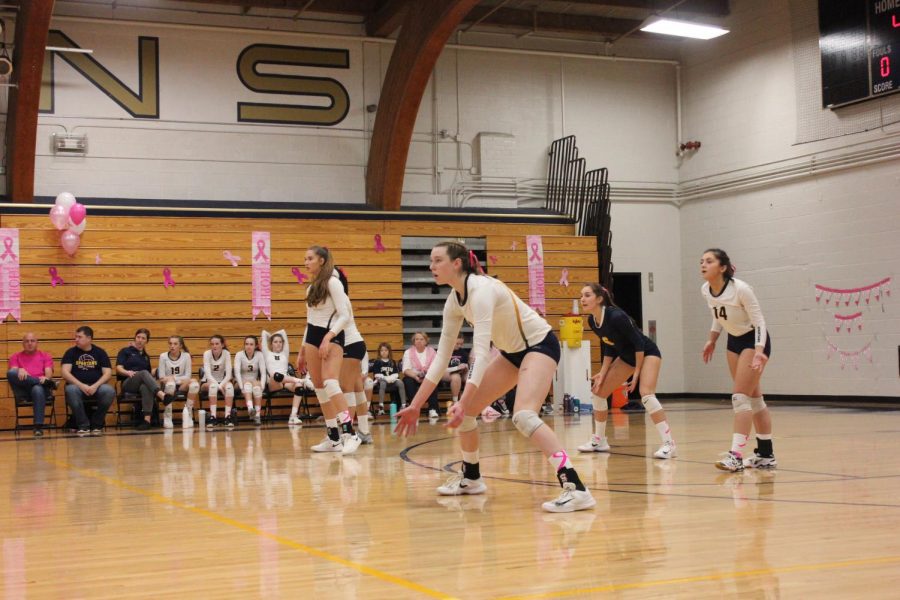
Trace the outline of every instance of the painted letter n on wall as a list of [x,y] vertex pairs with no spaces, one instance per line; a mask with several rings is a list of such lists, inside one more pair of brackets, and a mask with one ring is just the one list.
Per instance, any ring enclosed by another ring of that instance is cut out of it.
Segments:
[[[138,63],[139,85],[138,92],[134,93],[131,89],[89,54],[45,52],[39,113],[53,113],[55,97],[54,58],[57,54],[133,117],[159,119],[159,38],[141,36],[138,40]],[[48,40],[48,46],[80,48],[74,41],[59,30],[50,30]]]

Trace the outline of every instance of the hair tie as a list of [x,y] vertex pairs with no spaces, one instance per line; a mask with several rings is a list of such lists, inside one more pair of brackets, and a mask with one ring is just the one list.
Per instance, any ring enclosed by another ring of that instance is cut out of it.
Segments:
[[483,269],[477,257],[474,252],[475,251],[469,250],[469,257],[470,267],[475,269],[476,273],[480,275],[484,274]]

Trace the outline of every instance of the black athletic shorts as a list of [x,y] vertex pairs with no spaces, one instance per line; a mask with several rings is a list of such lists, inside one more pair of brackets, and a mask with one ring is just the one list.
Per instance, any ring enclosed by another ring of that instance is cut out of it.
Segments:
[[[649,356],[654,356],[661,359],[661,352],[657,345],[651,340],[645,341],[644,352],[645,358]],[[636,367],[636,357],[634,353],[618,355],[620,359],[631,367]]]
[[509,353],[501,351],[501,355],[510,362],[517,368],[520,368],[525,356],[529,353],[535,352],[549,356],[557,363],[559,363],[561,353],[559,341],[551,330],[542,341],[519,352]]
[[[727,350],[740,355],[744,349],[755,349],[755,331],[752,330],[741,336],[733,336],[728,333],[727,342]],[[767,357],[771,357],[771,334],[767,335],[764,352]]]
[[358,341],[345,346],[343,356],[345,358],[349,358],[358,360],[362,360],[367,357],[367,349],[364,341]]
[[[319,347],[324,339],[329,330],[325,327],[321,327],[310,324],[307,324],[306,332],[304,342],[312,345],[316,347]],[[342,330],[338,335],[331,339],[331,343],[344,347],[345,334]]]

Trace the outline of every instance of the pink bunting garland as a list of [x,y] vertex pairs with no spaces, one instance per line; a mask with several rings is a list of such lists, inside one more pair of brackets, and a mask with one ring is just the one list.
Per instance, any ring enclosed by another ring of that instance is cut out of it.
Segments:
[[834,314],[835,324],[835,331],[838,332],[845,326],[848,333],[852,330],[852,325],[856,325],[860,331],[862,328],[863,316],[862,312],[858,312],[848,315]]
[[831,342],[826,340],[826,359],[830,359],[835,353],[839,356],[841,364],[841,369],[844,369],[847,363],[850,363],[854,369],[858,370],[861,356],[866,358],[870,363],[874,363],[871,346],[871,341],[858,350],[852,351],[841,350],[836,345]]
[[880,301],[882,294],[889,297],[892,278],[888,277],[869,285],[857,288],[847,288],[847,289],[827,287],[819,284],[815,284],[816,294],[816,302],[820,302],[824,295],[826,305],[834,299],[835,305],[839,305],[842,301],[846,307],[852,301],[859,306],[861,298],[868,305],[872,296],[876,301]]

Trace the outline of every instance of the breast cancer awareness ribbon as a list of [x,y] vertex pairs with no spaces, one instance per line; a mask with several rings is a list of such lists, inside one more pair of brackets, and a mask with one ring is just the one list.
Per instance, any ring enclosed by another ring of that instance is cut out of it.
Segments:
[[559,281],[559,285],[566,287],[569,287],[569,283],[568,278],[569,272],[567,268],[563,268],[561,274],[560,280]]
[[0,255],[0,260],[5,260],[8,256],[11,260],[15,260],[19,257],[13,252],[13,246],[14,240],[10,237],[5,237],[3,241],[5,249],[2,255]]
[[489,261],[492,265],[496,265],[498,261],[498,260],[497,256],[493,255],[489,255],[488,257]]
[[292,267],[291,271],[297,279],[297,284],[303,284],[308,277],[303,273],[302,273],[298,267]]
[[257,254],[253,258],[254,261],[258,259],[262,260],[269,263],[269,257],[265,254],[264,250],[265,246],[265,240],[257,240],[257,246],[258,250]]
[[238,262],[242,260],[240,256],[235,256],[228,250],[223,251],[223,256],[226,260],[230,261],[233,267],[239,267]]
[[101,257],[99,253],[95,255],[95,264],[97,265],[101,264]]
[[532,253],[529,258],[529,262],[533,262],[538,261],[538,262],[542,259],[538,253],[538,245],[534,242],[531,246]]
[[510,250],[515,251],[517,250],[517,241],[514,240],[511,244],[510,249]]
[[171,268],[163,268],[164,283],[164,287],[167,288],[175,286],[175,282],[172,278],[171,273]]
[[48,269],[51,279],[51,286],[55,287],[58,285],[64,285],[64,280],[58,276],[58,271],[56,267],[51,267]]
[[374,237],[375,246],[374,247],[374,251],[377,253],[382,253],[387,251],[382,242],[382,238],[380,234],[375,234]]

